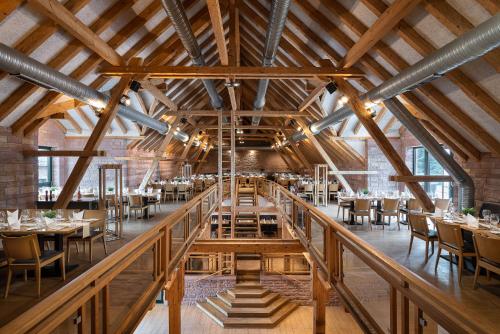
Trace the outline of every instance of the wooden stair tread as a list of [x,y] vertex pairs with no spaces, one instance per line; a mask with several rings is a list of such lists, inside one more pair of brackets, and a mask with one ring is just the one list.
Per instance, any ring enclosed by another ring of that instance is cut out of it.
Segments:
[[229,306],[236,307],[264,307],[268,305],[281,296],[277,293],[271,292],[264,297],[258,298],[235,298],[226,292],[223,292],[216,295]]

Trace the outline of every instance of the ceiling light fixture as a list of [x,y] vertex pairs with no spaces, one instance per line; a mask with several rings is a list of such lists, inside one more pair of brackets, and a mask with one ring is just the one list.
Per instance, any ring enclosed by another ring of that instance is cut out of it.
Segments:
[[131,102],[130,97],[128,95],[124,94],[123,94],[120,99],[120,103],[126,106],[130,106]]

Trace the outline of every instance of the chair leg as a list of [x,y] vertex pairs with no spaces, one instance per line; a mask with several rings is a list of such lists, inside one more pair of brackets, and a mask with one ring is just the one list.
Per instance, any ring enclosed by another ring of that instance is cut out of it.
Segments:
[[412,235],[411,234],[409,247],[408,254],[409,254],[411,253],[413,241],[414,240],[414,236]]
[[67,239],[66,246],[66,262],[68,262],[69,264],[70,258],[70,241],[71,240]]
[[462,274],[463,266],[463,256],[459,255],[458,266],[458,277],[459,285],[461,285]]
[[429,262],[428,261],[428,254],[429,246],[429,242],[430,241],[426,240],[426,243],[425,248],[426,246],[425,253],[425,263]]
[[104,251],[106,255],[108,254],[107,247],[106,238],[105,240],[105,235],[102,236]]
[[[92,239],[89,239],[89,262],[92,263],[93,253],[93,246]],[[85,241],[84,242],[85,244]]]
[[[437,254],[435,266],[435,271],[437,271],[437,269],[439,261],[441,254],[441,249],[438,244],[438,249]],[[451,262],[451,259],[450,260]]]
[[7,298],[8,296],[9,291],[12,278],[12,270],[9,266],[8,270],[8,274],[7,279],[6,288],[4,296],[4,298]]
[[477,282],[480,270],[479,262],[478,264],[477,262],[474,276],[473,285],[473,289],[476,289],[477,287]]
[[41,293],[41,268],[39,267],[38,266],[35,270],[36,281],[37,291],[37,296],[40,297]]

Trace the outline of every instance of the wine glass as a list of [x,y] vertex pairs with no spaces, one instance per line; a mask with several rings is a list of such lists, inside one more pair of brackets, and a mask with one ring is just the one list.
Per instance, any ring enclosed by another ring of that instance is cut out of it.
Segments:
[[2,223],[2,224],[6,222],[6,215],[5,211],[0,211],[0,223]]
[[21,212],[21,219],[22,223],[26,223],[28,221],[29,217],[29,211],[27,209],[23,209]]
[[484,221],[485,219],[486,224],[488,224],[490,220],[491,210],[485,209],[483,211],[482,209],[482,214]]
[[490,223],[494,228],[498,227],[499,221],[500,219],[499,214],[491,214],[490,217]]

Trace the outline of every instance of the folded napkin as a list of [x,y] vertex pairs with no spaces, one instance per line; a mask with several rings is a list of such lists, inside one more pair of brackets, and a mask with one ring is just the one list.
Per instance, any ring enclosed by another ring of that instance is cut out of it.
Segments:
[[479,227],[479,224],[476,218],[469,214],[467,214],[467,216],[465,218],[466,223],[471,226],[474,227]]
[[444,211],[438,208],[436,208],[434,213],[433,214],[434,217],[443,217]]
[[55,223],[55,219],[54,218],[44,217],[45,224],[47,225],[51,225]]
[[16,211],[12,212],[7,211],[7,216],[8,226],[11,228],[16,229],[20,229],[21,220],[19,217],[19,213],[17,209]]
[[73,220],[79,220],[79,221],[83,219],[84,211],[79,211],[81,212],[74,212],[73,215]]

